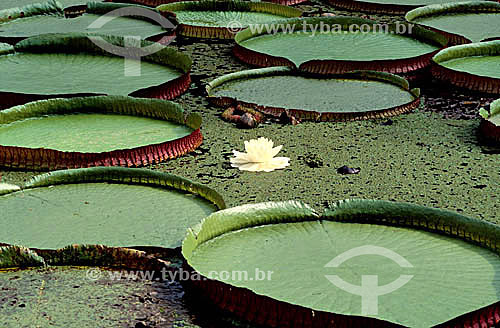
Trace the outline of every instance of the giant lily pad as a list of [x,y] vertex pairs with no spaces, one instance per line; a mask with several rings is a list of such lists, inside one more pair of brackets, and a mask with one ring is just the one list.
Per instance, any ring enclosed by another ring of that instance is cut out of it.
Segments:
[[385,117],[399,114],[416,108],[419,104],[419,89],[410,90],[407,81],[395,75],[385,73],[368,71],[355,73],[349,73],[327,78],[319,78],[300,74],[287,67],[249,70],[225,75],[211,82],[207,87],[208,99],[214,104],[225,107],[237,105],[245,107],[250,107],[269,115],[280,116],[284,111],[287,115],[302,119],[319,121],[336,120],[350,120]]
[[[429,66],[431,57],[447,42],[443,36],[416,26],[400,24],[400,34],[396,33],[396,25],[382,25],[370,20],[348,17],[325,17],[321,18],[303,18],[286,20],[272,23],[278,30],[276,34],[261,24],[239,32],[235,38],[237,44],[232,51],[241,60],[247,63],[261,67],[274,66],[284,66],[297,67],[301,70],[321,74],[337,74],[357,70],[372,70],[403,74],[413,77]],[[405,26],[406,33],[402,33],[401,26]],[[294,48],[289,48],[292,43]],[[366,28],[370,30],[359,30]]]
[[[173,26],[167,26],[163,27],[158,23],[151,20],[145,20],[144,17],[128,17],[122,16],[116,17],[99,28],[91,28],[102,15],[118,9],[124,9],[131,6],[123,4],[106,4],[91,2],[85,7],[84,14],[75,18],[66,18],[62,9],[56,2],[42,7],[36,5],[9,11],[6,11],[3,15],[0,11],[0,40],[11,43],[15,43],[21,40],[29,37],[43,34],[56,33],[63,31],[66,33],[73,32],[97,33],[101,34],[119,36],[130,36],[139,37],[145,39],[157,40],[168,34],[165,29]],[[165,19],[159,14],[157,14],[159,19]]]
[[[360,1],[356,0],[330,0],[328,2],[334,6],[353,11],[362,11],[366,12],[386,14],[403,15],[408,12],[419,7],[436,4],[452,3],[465,1],[463,0],[364,0]],[[498,0],[491,0],[496,1]]]
[[500,38],[500,7],[500,3],[485,1],[472,1],[474,2],[454,3],[450,3],[438,5],[432,5],[416,9],[406,14],[406,19],[410,22],[419,24],[440,32],[449,38],[453,44],[461,44],[473,42],[477,42],[489,39]]
[[485,109],[481,109],[480,113],[482,117],[480,127],[480,131],[483,137],[488,141],[495,143],[500,143],[500,98],[490,104],[490,108],[489,112]]
[[196,114],[186,115],[180,106],[172,102],[153,99],[139,99],[128,97],[111,96],[107,97],[88,97],[65,99],[49,99],[18,106],[0,112],[0,166],[17,168],[44,169],[54,169],[99,166],[141,166],[160,162],[180,156],[197,148],[202,143],[202,136],[200,131],[201,117]]
[[[2,14],[1,10],[16,8],[33,5],[42,6],[49,4],[58,4],[64,8],[77,5],[83,5],[87,3],[87,0],[47,0],[49,1],[43,0],[2,0],[0,3],[0,15]],[[93,1],[97,2],[100,0],[95,0]]]
[[264,2],[233,1],[229,0],[220,1],[207,0],[205,1],[186,1],[162,5],[156,8],[163,12],[173,12],[176,16],[178,23],[178,28],[181,35],[193,37],[231,39],[234,37],[235,33],[251,25],[261,24],[289,17],[299,17],[302,13],[300,10],[285,6]]
[[[175,2],[179,2],[179,0],[104,0],[107,2],[114,2],[127,3],[138,4],[152,7],[156,7],[165,4],[167,4]],[[265,2],[270,2],[288,6],[308,1],[306,0],[265,0]]]
[[53,326],[76,327],[89,327],[97,324],[101,327],[134,326],[144,311],[144,304],[140,302],[140,298],[146,298],[162,283],[156,280],[162,278],[161,272],[169,269],[169,263],[150,256],[140,251],[121,248],[111,248],[98,245],[76,245],[49,252],[44,252],[23,247],[0,247],[0,281],[1,288],[0,293],[0,315],[3,327],[46,327]]
[[477,91],[496,94],[500,94],[500,40],[493,41],[462,45],[452,47],[445,49],[434,56],[433,59],[434,64],[432,70],[433,74],[436,78],[450,83],[459,87]]
[[[14,53],[0,54],[0,71],[9,73],[0,76],[0,109],[40,99],[86,95],[95,95],[104,94],[171,99],[181,94],[189,87],[191,62],[190,58],[174,49],[143,40],[141,49],[132,47],[124,48],[124,37],[96,36],[90,37],[86,35],[68,33],[31,37],[16,44]],[[109,50],[108,46],[122,56],[114,55],[101,48],[100,45]],[[127,55],[127,61],[122,57]],[[154,54],[145,55],[149,52]]]
[[19,191],[0,196],[1,221],[0,243],[22,245],[32,248],[53,250],[69,244],[102,244],[115,247],[149,247],[170,249],[179,247],[187,228],[218,209],[225,207],[223,198],[212,189],[177,176],[140,169],[114,168],[100,168],[57,171],[36,177]]
[[389,327],[399,325],[414,327],[429,327],[441,324],[452,326],[492,326],[499,322],[500,260],[498,256],[500,228],[496,225],[462,216],[451,212],[403,203],[363,200],[350,200],[337,203],[320,217],[308,206],[299,202],[265,203],[241,206],[214,213],[190,231],[183,243],[183,254],[191,267],[209,280],[190,281],[204,295],[222,307],[257,323],[277,327],[295,327],[296,321],[307,327],[326,327],[332,325],[346,327]]

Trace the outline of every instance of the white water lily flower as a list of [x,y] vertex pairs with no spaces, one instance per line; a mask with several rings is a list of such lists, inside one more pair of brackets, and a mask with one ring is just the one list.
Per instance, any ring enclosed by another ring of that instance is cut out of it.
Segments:
[[273,148],[274,144],[272,140],[262,137],[244,142],[246,153],[240,152],[233,149],[234,157],[230,159],[231,165],[245,171],[251,171],[255,172],[259,171],[270,172],[276,169],[281,169],[289,166],[289,158],[285,157],[275,157],[282,148],[282,145]]

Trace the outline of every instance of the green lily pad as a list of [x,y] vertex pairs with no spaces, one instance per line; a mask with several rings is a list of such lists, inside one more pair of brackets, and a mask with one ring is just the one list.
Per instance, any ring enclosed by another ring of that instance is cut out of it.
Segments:
[[107,165],[139,166],[176,157],[193,150],[201,143],[200,124],[201,118],[195,114],[186,116],[182,108],[175,103],[153,99],[139,99],[128,97],[113,96],[115,97],[89,97],[65,99],[54,99],[39,101],[16,107],[0,112],[0,166],[39,169],[52,169]]
[[121,325],[134,325],[144,313],[149,311],[144,309],[144,299],[162,289],[162,282],[158,282],[164,269],[168,269],[168,263],[139,251],[121,248],[111,248],[98,245],[76,245],[53,251],[34,251],[21,246],[0,247],[0,272],[0,283],[3,287],[0,291],[0,315],[3,327],[48,327],[52,326],[79,327],[93,326],[98,321],[100,327],[115,327]]
[[[297,19],[275,22],[274,26],[280,27],[276,33],[267,29],[262,25],[258,25],[238,33],[235,39],[237,43],[234,52],[237,57],[245,62],[259,66],[275,66],[280,63],[284,66],[290,66],[316,73],[328,74],[341,73],[361,69],[383,71],[394,73],[411,73],[430,65],[429,58],[446,43],[443,37],[429,31],[403,24],[406,33],[396,33],[395,26],[386,26],[387,30],[375,26],[380,26],[375,21],[340,16],[336,17],[310,18]],[[372,30],[366,31],[359,30],[367,25]],[[295,46],[290,50],[290,44]]]
[[[141,64],[141,76],[136,77],[124,76],[124,70],[123,59],[116,57],[98,57],[88,54],[44,54],[18,53],[13,56],[0,57],[0,69],[10,73],[9,85],[4,85],[0,88],[4,92],[26,93],[33,94],[46,94],[99,93],[123,95],[128,95],[138,89],[157,85],[169,80],[180,77],[181,73],[171,68],[145,62]],[[33,80],[32,67],[38,67],[36,73],[37,78]],[[61,74],[62,70],[71,74]],[[55,70],[58,66],[61,71]],[[79,77],[78,83],[74,80]],[[149,77],[146,81],[145,75]]]
[[[314,37],[312,33],[297,33],[291,34],[265,35],[243,41],[241,45],[246,48],[271,55],[288,58],[297,66],[310,60],[351,60],[355,61],[384,60],[407,58],[418,56],[437,50],[436,46],[420,42],[417,40],[391,34],[379,33],[367,35],[360,32],[355,33],[323,34]],[[294,45],[294,52],[286,47],[293,43]],[[358,45],[355,47],[351,46],[354,44]]]
[[9,20],[8,17],[13,16],[12,12],[4,13],[3,18],[0,12],[0,38],[5,40],[9,38],[17,40],[43,34],[56,33],[63,31],[66,33],[74,32],[91,33],[95,33],[118,36],[134,36],[143,39],[151,38],[165,33],[165,29],[158,24],[135,17],[117,17],[111,20],[100,28],[92,28],[91,25],[99,19],[103,13],[110,12],[114,10],[127,7],[129,5],[106,4],[96,3],[90,2],[83,15],[73,18],[65,18],[64,13],[57,3],[48,5],[42,10],[37,10],[27,11],[25,7],[18,10],[24,12],[23,16],[15,15],[18,18]]
[[[31,5],[39,5],[52,4],[56,3],[62,6],[62,8],[66,8],[72,6],[79,5],[83,5],[87,3],[87,0],[48,0],[50,1],[42,0],[2,0],[0,4],[0,10],[7,9],[18,8]],[[94,2],[99,2],[102,0],[94,0]]]
[[452,59],[442,62],[439,64],[445,67],[457,71],[466,72],[471,74],[490,77],[495,78],[500,78],[500,55],[494,56],[488,56],[475,56]]
[[[22,104],[35,100],[60,97],[74,97],[80,95],[128,95],[151,98],[172,99],[184,92],[189,87],[190,81],[189,73],[191,66],[191,59],[173,48],[146,41],[141,42],[142,48],[128,47],[124,48],[125,41],[124,37],[116,37],[95,35],[91,36],[75,33],[37,36],[25,39],[14,46],[15,52],[9,51],[0,55],[0,70],[8,73],[0,76],[0,109]],[[109,47],[118,48],[116,56],[103,49]]]
[[416,9],[407,13],[406,18],[409,22],[415,23],[436,29],[452,35],[457,35],[463,38],[462,42],[454,42],[458,43],[478,42],[487,39],[496,38],[500,38],[500,26],[498,22],[500,19],[500,3],[488,1],[475,1],[463,3],[452,3],[432,5]]
[[[163,49],[164,63],[144,60],[137,63],[140,67],[140,76],[127,76],[123,57],[104,55],[95,49],[96,53],[92,53],[92,47],[97,48],[86,36],[76,34],[68,36],[62,35],[29,38],[15,45],[16,53],[5,56],[0,56],[0,70],[10,73],[2,76],[8,80],[0,86],[0,91],[4,92],[48,95],[53,94],[65,94],[88,93],[123,95],[127,95],[141,89],[157,86],[183,76],[183,71],[176,67],[174,62],[180,54],[175,54],[174,50],[170,48]],[[45,48],[43,54],[36,48],[41,45]],[[80,53],[77,45],[83,45],[85,49]],[[37,67],[37,71],[33,72],[33,67]],[[163,55],[157,52],[156,56]],[[184,57],[185,62],[190,60]],[[171,62],[171,66],[166,65]]]
[[268,68],[244,71],[223,76],[211,82],[207,88],[209,99],[216,104],[228,106],[239,104],[252,107],[267,114],[278,116],[285,112],[297,118],[320,120],[338,120],[368,118],[391,116],[418,106],[418,90],[410,91],[407,81],[392,74],[366,71],[341,75],[329,78],[320,78],[298,74],[288,67]]
[[299,17],[302,13],[300,10],[285,6],[266,2],[230,1],[226,0],[222,1],[204,0],[206,1],[190,1],[176,2],[163,5],[157,7],[158,11],[174,13],[180,26],[180,34],[185,36],[198,37],[233,38],[235,33],[242,29],[252,25],[264,23],[290,17]]
[[170,248],[178,248],[187,228],[218,209],[224,207],[224,202],[216,192],[208,188],[176,176],[138,169],[112,168],[96,168],[60,171],[37,177],[25,186],[23,190],[0,196],[1,221],[0,243],[22,245],[33,248],[54,250],[70,244],[102,244],[115,247],[136,246]]
[[[237,207],[212,214],[190,232],[183,243],[183,254],[192,268],[212,281],[192,282],[199,288],[217,288],[218,292],[211,299],[221,301],[220,306],[263,324],[273,322],[286,327],[299,318],[306,326],[323,327],[332,320],[351,326],[367,326],[395,324],[412,327],[431,327],[465,315],[458,323],[479,324],[478,316],[467,316],[479,310],[499,305],[500,277],[500,261],[497,254],[485,247],[498,249],[497,242],[500,230],[497,226],[449,212],[409,204],[380,201],[357,200],[339,202],[320,217],[306,205],[297,202],[265,203]],[[387,287],[364,296],[362,302],[361,292],[382,287]],[[367,283],[370,278],[376,287],[355,288]],[[419,310],[408,311],[408,305],[418,304]],[[480,243],[482,247],[462,239]],[[375,301],[368,296],[376,293]],[[260,310],[265,303],[267,311]],[[240,311],[243,305],[248,311]],[[382,321],[368,321],[375,318]]]
[[433,57],[433,62],[436,64],[433,69],[433,73],[436,78],[448,81],[458,86],[472,89],[478,91],[493,93],[500,93],[500,40],[498,41],[493,41],[462,45],[451,47],[441,51]]
[[[119,115],[93,114],[72,114],[70,115],[59,115],[34,118],[14,122],[7,125],[0,126],[0,133],[3,146],[13,146],[31,148],[48,148],[61,151],[96,152],[103,152],[121,149],[139,147],[177,139],[187,136],[194,131],[184,125],[147,118]],[[117,133],[110,133],[110,131],[117,131]]]
[[271,14],[254,12],[238,12],[232,11],[228,12],[220,11],[191,11],[181,10],[176,12],[176,16],[179,22],[183,24],[189,24],[195,26],[220,27],[228,27],[228,23],[235,21],[241,22],[244,28],[245,27],[251,24],[263,23],[282,18],[283,17]]
[[[463,2],[463,0],[360,0],[329,0],[329,3],[334,6],[354,11],[360,11],[385,14],[402,15],[408,12],[419,7],[430,5]],[[493,3],[498,0],[492,0]]]

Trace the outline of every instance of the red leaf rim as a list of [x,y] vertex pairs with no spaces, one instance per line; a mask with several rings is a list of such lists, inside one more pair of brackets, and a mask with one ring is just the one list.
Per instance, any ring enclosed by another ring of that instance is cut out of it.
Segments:
[[[270,327],[289,328],[301,328],[305,327],[312,328],[337,327],[339,328],[360,327],[401,327],[401,326],[385,321],[378,319],[356,316],[351,316],[312,310],[304,307],[273,299],[267,296],[259,295],[248,289],[229,285],[222,282],[203,277],[203,279],[199,281],[195,279],[183,281],[183,285],[190,291],[200,296],[202,300],[207,300],[223,310],[231,313],[243,319],[256,324]],[[185,263],[184,269],[189,272],[195,277],[199,274]]]
[[[84,15],[88,10],[87,3],[82,5],[75,5],[64,8],[64,14],[65,18],[73,18]],[[157,42],[166,36],[175,36],[175,30],[167,31],[169,30],[147,37],[145,40],[153,42]],[[29,37],[20,37],[10,36],[8,37],[4,36],[0,36],[0,42],[9,44],[14,45],[19,42],[28,38]],[[122,4],[126,3],[126,1],[118,1]],[[109,9],[112,10],[117,9],[117,6]],[[132,0],[128,3],[134,3]],[[102,1],[105,2],[113,2],[111,1]]]
[[51,149],[41,148],[32,148],[9,146],[0,146],[0,167],[21,169],[44,170],[54,170],[106,166],[139,167],[158,163],[181,156],[196,149],[202,144],[203,137],[199,128],[189,135],[178,139],[158,144],[151,145],[128,149],[115,150],[110,152],[96,153],[66,152]]
[[[33,148],[13,146],[4,146],[0,145],[0,167],[22,169],[45,170],[52,170],[106,166],[138,167],[158,163],[181,156],[194,150],[201,145],[203,138],[200,128],[199,123],[188,123],[189,116],[184,118],[183,124],[189,125],[194,131],[188,135],[181,138],[160,143],[126,149],[122,149],[97,153],[68,152],[44,148]],[[134,115],[134,112],[111,111],[110,114],[115,114]],[[165,121],[160,115],[153,112],[147,116]]]
[[229,39],[233,39],[236,32],[243,30],[243,28],[236,30],[230,30],[224,27],[217,27],[195,26],[183,24],[179,24],[178,27],[179,34],[186,37],[199,38]]
[[461,35],[448,32],[432,27],[428,26],[423,26],[426,28],[432,31],[439,33],[445,37],[449,40],[449,46],[453,46],[458,45],[471,43],[473,42],[469,39]]
[[[167,6],[158,6],[157,8],[163,15],[171,17],[176,17],[176,12],[180,10],[188,10],[195,11],[200,9],[211,11],[242,11],[252,13],[266,13],[281,16],[282,19],[298,17],[302,15],[302,11],[283,4],[282,1],[287,2],[302,1],[304,0],[282,0],[274,1],[252,2],[237,0],[225,0],[217,1],[211,0],[203,1],[193,1],[189,0],[185,1],[172,1],[165,4]],[[211,26],[199,26],[186,23],[177,22],[178,24],[177,29],[179,34],[183,36],[197,38],[233,39],[237,32],[245,29],[245,27],[234,28]]]
[[[411,80],[417,80],[425,76],[425,70],[429,69],[431,65],[431,58],[441,50],[448,46],[448,40],[441,42],[440,49],[419,56],[408,58],[383,60],[361,61],[337,60],[311,60],[304,62],[297,67],[292,61],[284,57],[270,55],[246,48],[240,45],[238,41],[232,49],[234,56],[244,63],[260,67],[283,66],[297,68],[302,71],[322,75],[341,74],[359,70],[371,70],[385,72],[402,75]],[[338,16],[331,18],[332,23],[337,19],[344,19],[349,17]],[[363,19],[364,23],[376,23],[375,21],[367,20]],[[443,36],[440,33],[427,30],[435,35]],[[419,30],[426,30],[420,26]]]
[[380,14],[403,15],[407,12],[416,8],[420,6],[413,5],[391,4],[377,3],[373,3],[354,0],[328,0],[329,4],[336,7],[350,11],[366,12],[371,13]]
[[[376,70],[396,74],[404,74],[410,78],[415,78],[420,71],[430,67],[432,57],[440,51],[437,50],[431,53],[412,58],[396,60],[353,61],[339,60],[311,60],[301,64],[298,69],[306,72],[325,75],[347,73],[356,70]],[[233,47],[233,54],[242,62],[259,67],[283,66],[296,67],[294,63],[287,58],[260,53],[256,51],[245,48],[238,44]]]
[[[267,296],[259,295],[248,289],[229,285],[209,278],[204,278],[201,282],[195,279],[183,282],[185,286],[220,308],[248,321],[260,325],[283,328],[300,328],[304,327],[313,328],[335,327],[340,328],[363,327],[404,327],[400,325],[378,319],[358,316],[351,316],[313,310],[300,306],[273,299]],[[442,328],[461,328],[492,327],[500,322],[500,301],[491,305],[453,319],[436,327]],[[184,270],[189,270],[196,276],[196,271],[186,265]]]
[[470,73],[457,71],[451,69],[440,65],[436,63],[433,63],[431,68],[432,74],[435,78],[440,80],[451,84],[460,88],[481,92],[491,94],[500,94],[500,78],[495,78],[476,75]]

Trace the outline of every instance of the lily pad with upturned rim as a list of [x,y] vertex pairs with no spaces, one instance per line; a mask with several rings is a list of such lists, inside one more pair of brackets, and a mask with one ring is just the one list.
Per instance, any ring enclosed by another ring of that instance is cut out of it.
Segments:
[[98,168],[58,171],[38,176],[23,186],[21,191],[14,191],[0,197],[1,219],[0,243],[11,245],[23,245],[27,247],[45,250],[54,250],[69,244],[100,244],[115,247],[175,249],[179,246],[187,228],[199,222],[209,214],[225,207],[224,200],[217,192],[205,186],[174,175],[141,169],[113,168]]
[[[50,1],[44,0],[2,0],[0,3],[0,15],[2,10],[15,8],[32,5],[45,5],[49,3],[52,4],[57,3],[61,4],[64,9],[71,6],[87,4],[87,0],[48,0]],[[98,0],[94,0],[95,2],[100,1]]]
[[219,106],[225,107],[238,105],[247,108],[252,108],[269,115],[279,116],[283,113],[300,119],[320,121],[339,121],[386,117],[400,114],[418,107],[419,102],[419,89],[410,90],[407,80],[388,73],[366,71],[333,76],[322,78],[301,74],[288,67],[274,67],[239,72],[230,74],[220,77],[208,84],[207,91],[209,101]]
[[228,0],[220,1],[206,0],[204,1],[191,1],[177,2],[159,6],[156,8],[161,12],[174,13],[178,22],[179,33],[184,36],[203,38],[209,38],[230,39],[234,38],[235,33],[251,25],[266,23],[285,18],[299,17],[302,13],[300,10],[286,6],[265,2],[233,1]]
[[[462,2],[465,0],[365,0],[361,1],[355,0],[329,0],[330,5],[352,11],[358,11],[382,14],[399,15],[403,15],[412,10],[426,5],[450,3],[458,2]],[[489,0],[495,2],[498,0]]]
[[[298,320],[306,327],[325,327],[334,322],[339,326],[354,327],[390,327],[402,325],[414,327],[478,325],[495,325],[499,320],[500,261],[498,257],[500,229],[496,225],[462,216],[456,213],[409,204],[367,200],[348,200],[339,202],[320,216],[305,204],[298,202],[264,203],[240,206],[215,213],[190,230],[183,244],[183,254],[189,265],[203,276],[211,279],[188,282],[199,292],[223,308],[254,322],[275,327],[293,327]],[[348,284],[360,287],[361,275],[378,274],[378,286],[388,285],[403,275],[411,275],[410,279],[398,289],[386,295],[378,296],[378,313],[363,313],[360,296],[349,293],[333,284],[328,277],[334,275]],[[392,253],[410,263],[404,267],[386,254]],[[418,305],[418,309],[408,312],[408,306]],[[213,273],[228,272],[233,274],[217,276]],[[339,265],[327,265],[342,258]]]
[[[396,25],[387,25],[388,33],[375,26],[381,26],[374,21],[357,18],[341,16],[337,17],[303,18],[285,20],[272,23],[279,28],[277,34],[266,31],[265,25],[259,33],[259,27],[255,25],[253,33],[249,28],[238,33],[235,38],[236,44],[232,51],[236,57],[246,63],[261,67],[278,66],[287,66],[297,68],[302,71],[318,74],[339,74],[357,70],[372,70],[404,75],[410,78],[415,78],[430,66],[430,58],[448,43],[446,38],[439,34],[416,26],[404,25],[410,34],[395,33]],[[358,28],[367,27],[371,29],[369,33],[361,32]],[[311,31],[311,26],[317,28],[316,32]],[[305,24],[308,31],[302,31]],[[291,28],[295,29],[294,33],[289,32]],[[288,46],[294,44],[293,50]],[[324,32],[320,32],[321,26]]]
[[106,247],[99,245],[73,245],[61,249],[50,251],[33,250],[20,246],[0,247],[0,299],[9,301],[0,303],[0,315],[3,327],[46,327],[50,326],[79,327],[92,327],[98,322],[100,327],[114,327],[122,325],[135,325],[138,317],[144,313],[144,304],[139,301],[161,287],[168,275],[163,274],[172,269],[170,263],[136,250]]
[[0,112],[0,166],[6,167],[41,170],[48,170],[97,166],[140,166],[157,163],[183,155],[197,148],[202,142],[203,137],[200,130],[201,118],[198,114],[185,114],[183,109],[176,103],[154,99],[138,99],[130,97],[111,96],[62,99],[49,99],[14,107]]
[[[122,48],[125,38],[95,35],[91,36],[75,33],[55,34],[32,37],[17,43],[14,47],[15,52],[0,54],[0,71],[9,73],[0,75],[0,109],[22,104],[41,99],[110,94],[149,98],[172,99],[183,93],[189,86],[190,80],[191,58],[173,48],[163,46],[157,43],[142,41],[142,50],[131,47],[120,56],[111,54],[96,44]],[[157,52],[150,55],[144,55],[145,47],[150,51],[157,48]],[[127,65],[123,56],[130,56]],[[132,59],[142,55],[139,59]]]
[[454,46],[441,51],[433,57],[433,63],[432,72],[434,77],[438,79],[452,84],[459,87],[475,91],[496,94],[500,94],[500,40]]
[[164,36],[170,35],[172,31],[168,32],[160,24],[151,20],[147,20],[142,17],[116,17],[98,29],[89,27],[94,23],[104,14],[120,9],[130,8],[132,6],[125,4],[109,4],[90,2],[86,5],[83,15],[73,18],[66,18],[62,9],[57,2],[47,4],[41,8],[38,6],[29,6],[22,8],[13,9],[4,13],[0,12],[0,40],[6,42],[14,44],[26,38],[39,35],[46,34],[60,33],[62,30],[65,33],[87,33],[91,34],[96,33],[123,37],[133,35],[141,38],[141,40],[149,40],[154,41],[159,40]]
[[489,1],[473,1],[467,2],[451,3],[427,6],[413,10],[406,14],[406,20],[426,27],[441,33],[451,40],[451,44],[463,44],[484,41],[490,39],[500,38],[500,7],[500,3]]
[[490,104],[490,110],[488,113],[484,108],[480,111],[482,118],[480,125],[480,132],[482,136],[488,141],[494,143],[498,143],[500,146],[500,99],[498,99]]

